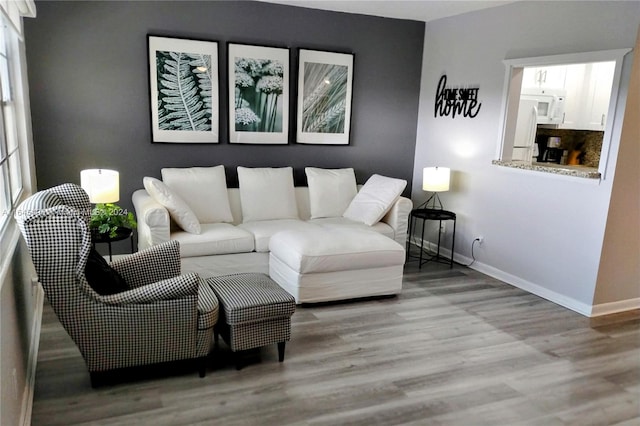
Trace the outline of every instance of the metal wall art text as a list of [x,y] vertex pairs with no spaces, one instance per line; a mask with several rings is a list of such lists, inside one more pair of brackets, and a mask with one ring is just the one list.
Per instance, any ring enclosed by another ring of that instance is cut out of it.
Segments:
[[450,116],[454,118],[458,115],[473,118],[477,116],[482,104],[478,102],[478,94],[479,88],[446,88],[447,76],[443,74],[438,83],[435,101],[434,117],[443,116]]

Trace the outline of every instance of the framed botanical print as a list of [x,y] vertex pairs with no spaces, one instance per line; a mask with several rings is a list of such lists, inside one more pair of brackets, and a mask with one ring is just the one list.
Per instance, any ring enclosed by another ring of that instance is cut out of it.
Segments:
[[299,54],[297,116],[297,142],[303,144],[315,144],[342,145],[349,144],[352,99],[354,54],[327,52],[323,51],[300,49]]
[[149,73],[152,133],[152,142],[185,143],[219,143],[218,42],[152,36],[148,36]]
[[289,114],[289,49],[229,43],[228,47],[229,103],[229,142],[245,144],[288,144]]

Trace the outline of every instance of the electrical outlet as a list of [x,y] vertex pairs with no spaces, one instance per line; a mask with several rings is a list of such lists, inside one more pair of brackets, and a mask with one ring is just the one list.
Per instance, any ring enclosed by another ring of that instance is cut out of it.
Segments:
[[480,245],[482,244],[484,239],[483,236],[479,236],[474,239],[479,242],[477,243]]
[[445,234],[446,232],[446,224],[445,222],[441,222],[440,225],[440,232],[441,234]]

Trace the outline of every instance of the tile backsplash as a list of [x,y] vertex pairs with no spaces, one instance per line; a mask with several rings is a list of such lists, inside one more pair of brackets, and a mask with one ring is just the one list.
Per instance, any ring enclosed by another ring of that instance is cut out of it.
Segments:
[[570,152],[573,150],[578,150],[582,152],[578,158],[581,160],[579,164],[591,167],[598,167],[599,163],[602,146],[604,131],[598,131],[577,130],[563,129],[548,129],[539,127],[536,136],[536,142],[542,147],[546,146],[547,138],[553,136],[561,137],[561,148]]

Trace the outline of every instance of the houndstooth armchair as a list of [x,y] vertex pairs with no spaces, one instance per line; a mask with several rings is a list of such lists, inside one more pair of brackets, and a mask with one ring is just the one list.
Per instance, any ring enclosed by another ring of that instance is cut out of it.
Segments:
[[130,289],[116,294],[100,295],[91,288],[85,277],[85,267],[91,246],[91,234],[88,224],[91,207],[88,196],[83,189],[74,184],[63,184],[34,194],[22,203],[16,211],[16,219],[28,246],[39,280],[52,307],[63,326],[79,348],[88,368],[94,387],[100,372],[128,367],[188,359],[197,360],[200,377],[205,375],[205,361],[210,349],[214,327],[218,318],[218,302],[214,293],[195,273],[180,275],[179,244],[175,241],[159,245],[115,261],[110,265],[124,278]]

